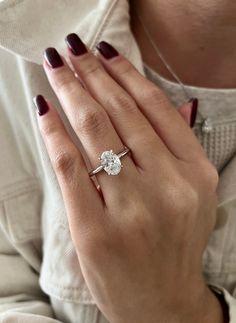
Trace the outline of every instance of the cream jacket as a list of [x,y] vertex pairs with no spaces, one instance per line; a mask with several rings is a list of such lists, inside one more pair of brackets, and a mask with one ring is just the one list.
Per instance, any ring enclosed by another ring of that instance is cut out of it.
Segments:
[[[102,323],[107,322],[96,306],[84,281],[70,236],[66,214],[61,193],[38,128],[32,97],[41,93],[54,103],[75,143],[79,142],[64,114],[56,97],[49,85],[42,67],[42,54],[45,47],[54,46],[64,55],[66,51],[64,39],[68,33],[77,32],[92,50],[98,41],[107,40],[114,45],[143,73],[142,60],[139,50],[129,28],[129,16],[127,0],[1,0],[0,5],[0,322],[37,323],[63,322],[84,323]],[[219,204],[217,211],[217,224],[211,236],[203,258],[203,270],[207,282],[220,288],[229,306],[230,316],[230,323],[236,323],[236,247],[236,155],[220,173],[220,181],[218,190]]]

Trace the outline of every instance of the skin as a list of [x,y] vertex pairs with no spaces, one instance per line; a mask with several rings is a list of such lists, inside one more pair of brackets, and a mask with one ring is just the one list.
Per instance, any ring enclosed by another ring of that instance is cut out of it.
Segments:
[[[100,186],[99,192],[89,176],[82,154],[71,140],[55,108],[49,103],[50,108],[47,114],[38,118],[39,127],[60,186],[65,204],[71,233],[85,280],[99,308],[111,323],[163,323],[223,323],[224,319],[221,304],[206,285],[201,272],[202,255],[214,226],[217,202],[216,189],[218,182],[218,174],[188,126],[191,104],[186,104],[177,112],[163,92],[139,74],[121,55],[108,61],[97,53],[97,58],[91,53],[76,57],[68,50],[68,57],[87,90],[86,92],[67,65],[53,70],[44,61],[44,68],[49,81],[59,100],[71,124],[81,141],[92,168],[98,165],[98,157],[102,151],[112,148],[117,152],[125,145],[131,148],[132,154],[121,159],[124,167],[118,176],[109,176],[103,171],[95,177]],[[230,88],[236,86],[235,59],[236,44],[232,41],[236,35],[236,5],[232,2],[216,0],[179,1],[135,0],[135,5],[160,48],[184,83],[197,86]],[[134,0],[131,4],[131,24],[145,62],[165,77],[174,81],[154,53],[140,27],[133,11]],[[107,93],[108,87],[111,94],[108,100]]]
[[134,8],[138,12],[159,48],[176,73],[185,84],[207,87],[218,88],[236,88],[236,71],[235,67],[236,45],[235,39],[236,37],[236,1],[208,0],[165,0],[131,0],[131,12],[133,31],[135,34],[145,61],[159,73],[170,80],[175,81],[153,50],[144,33],[134,13]]
[[[167,323],[222,323],[224,320],[221,306],[216,297],[204,282],[201,269],[202,255],[215,224],[217,200],[216,191],[218,180],[217,171],[207,158],[203,149],[187,124],[162,91],[144,77],[121,55],[107,60],[98,54],[97,58],[90,52],[80,56],[75,56],[68,50],[68,58],[87,90],[85,90],[65,61],[65,66],[52,69],[45,60],[43,64],[48,79],[81,143],[93,169],[98,165],[98,158],[102,151],[109,149],[120,151],[124,144],[131,149],[132,154],[125,156],[122,161],[124,167],[118,176],[108,176],[104,171],[95,176],[100,186],[99,192],[89,176],[83,156],[78,148],[71,140],[55,108],[49,101],[50,110],[44,115],[38,117],[38,124],[61,189],[67,213],[71,234],[85,280],[99,308],[111,323]],[[183,289],[184,293],[175,293]]]

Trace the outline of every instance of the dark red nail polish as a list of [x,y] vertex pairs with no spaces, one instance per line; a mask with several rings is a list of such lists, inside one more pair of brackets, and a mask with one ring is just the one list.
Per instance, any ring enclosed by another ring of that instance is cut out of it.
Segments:
[[191,112],[190,121],[190,126],[192,129],[195,123],[198,109],[198,100],[197,98],[193,98],[188,101],[191,102],[192,104]]
[[41,116],[47,113],[49,109],[49,107],[46,101],[42,95],[38,95],[33,98],[33,101],[38,110],[38,114]]
[[108,43],[104,41],[101,42],[96,45],[96,47],[99,51],[106,59],[110,59],[115,57],[119,55],[118,51],[112,46]]
[[50,67],[55,68],[63,66],[64,64],[61,58],[61,57],[55,48],[49,47],[44,52],[44,56],[46,60]]
[[65,39],[67,45],[71,51],[75,56],[83,55],[83,54],[87,53],[87,49],[85,45],[82,41],[78,36],[78,35],[74,33],[70,33],[72,34],[67,35]]

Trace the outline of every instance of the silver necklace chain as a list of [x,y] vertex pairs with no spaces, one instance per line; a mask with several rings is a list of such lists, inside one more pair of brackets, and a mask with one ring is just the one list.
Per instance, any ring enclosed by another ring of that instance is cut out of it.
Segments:
[[[148,30],[140,17],[136,11],[136,14],[148,39],[152,46],[155,51],[170,73],[178,83],[181,87],[184,93],[187,100],[189,100],[191,98],[188,93],[183,83],[174,71],[165,58],[161,52],[157,45],[152,38],[149,31]],[[205,118],[200,112],[198,109],[198,115],[202,118],[201,125],[201,129],[203,133],[209,133],[211,132],[213,128],[212,121],[209,117]]]

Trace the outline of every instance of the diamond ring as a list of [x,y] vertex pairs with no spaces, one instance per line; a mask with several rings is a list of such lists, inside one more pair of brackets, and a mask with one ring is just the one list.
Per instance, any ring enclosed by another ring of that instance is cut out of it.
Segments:
[[99,159],[101,163],[102,164],[95,169],[89,172],[89,175],[90,177],[94,175],[103,170],[105,170],[106,171],[108,175],[117,175],[120,173],[121,169],[123,166],[121,163],[120,158],[121,158],[127,154],[130,150],[129,148],[125,147],[123,148],[125,149],[117,154],[113,153],[113,151],[112,150],[104,151],[101,155]]

